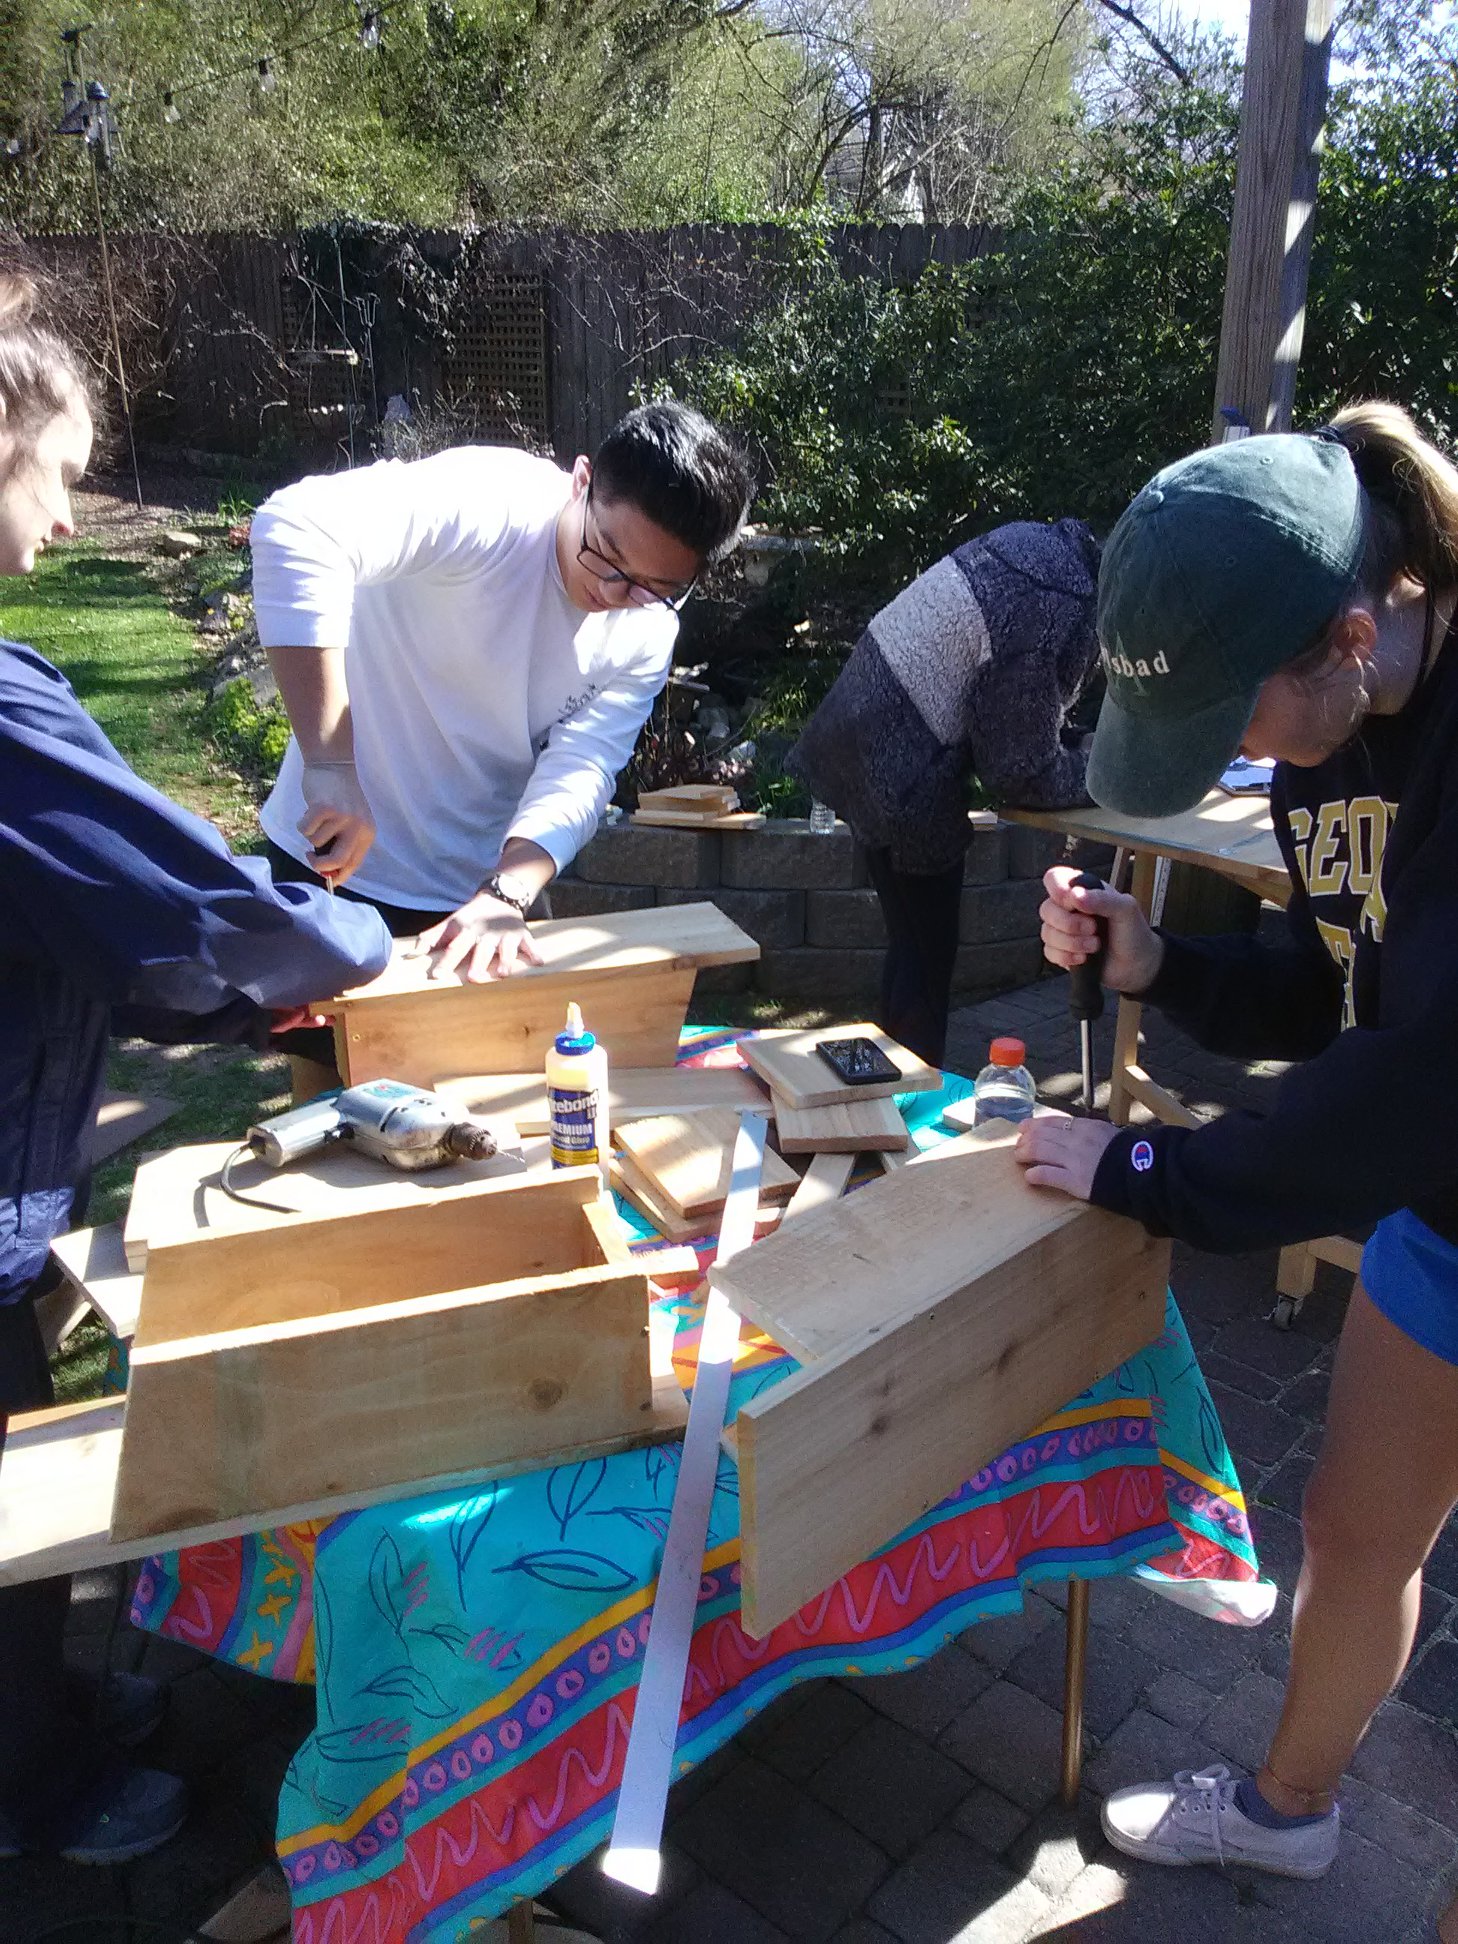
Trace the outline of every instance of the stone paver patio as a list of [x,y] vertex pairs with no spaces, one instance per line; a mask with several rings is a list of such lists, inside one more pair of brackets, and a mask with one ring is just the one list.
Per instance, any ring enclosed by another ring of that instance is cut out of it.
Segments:
[[[1212,1870],[1155,1871],[1128,1864],[1101,1841],[1098,1796],[1130,1780],[1208,1760],[1254,1764],[1278,1709],[1299,1550],[1299,1503],[1318,1440],[1332,1353],[1350,1279],[1327,1269],[1289,1334],[1269,1326],[1275,1255],[1206,1258],[1178,1249],[1173,1282],[1252,1502],[1264,1570],[1283,1590],[1276,1616],[1256,1631],[1214,1626],[1124,1581],[1093,1588],[1084,1797],[1075,1813],[1056,1804],[1062,1669],[1061,1586],[1028,1597],[1022,1617],[980,1625],[918,1670],[875,1681],[827,1681],[797,1689],[673,1791],[664,1886],[651,1902],[608,1882],[591,1859],[553,1889],[551,1904],[606,1944],[1015,1944],[1038,1938],[1054,1944],[1234,1944],[1431,1944],[1433,1915],[1458,1883],[1458,1522],[1449,1528],[1431,1561],[1418,1648],[1398,1695],[1381,1710],[1342,1799],[1346,1832],[1337,1866],[1314,1885]],[[198,1812],[174,1844],[129,1869],[90,1872],[31,1860],[0,1864],[0,1939],[6,1944],[182,1939],[268,1856],[273,1804],[286,1761],[310,1721],[311,1695],[254,1679],[121,1627],[113,1659],[174,1678],[173,1717],[147,1757],[194,1782]],[[1048,1098],[1071,1098],[1077,1085],[1064,982],[1052,979],[956,1014],[948,1065],[975,1073],[994,1032],[1019,1032]],[[1148,1065],[1194,1107],[1262,1106],[1278,1070],[1211,1058],[1157,1019],[1148,1022]],[[78,1581],[72,1615],[80,1657],[99,1655],[111,1606],[106,1575]],[[1113,1025],[1099,1028],[1105,1073]]]

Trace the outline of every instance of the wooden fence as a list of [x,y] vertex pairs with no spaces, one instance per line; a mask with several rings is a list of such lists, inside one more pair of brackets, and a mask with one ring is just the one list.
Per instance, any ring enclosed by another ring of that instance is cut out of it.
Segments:
[[[742,225],[589,234],[561,231],[393,234],[349,230],[294,238],[121,236],[111,240],[121,293],[124,348],[142,436],[189,446],[280,457],[331,447],[359,459],[373,450],[392,395],[404,400],[417,425],[393,436],[409,451],[422,411],[470,436],[501,436],[540,447],[564,459],[594,448],[634,397],[686,356],[733,343],[745,320],[793,284],[796,240],[781,227]],[[842,226],[829,241],[843,273],[911,284],[930,263],[963,264],[989,249],[993,233],[977,226]],[[89,341],[103,347],[96,247],[91,238],[36,238],[32,246],[63,278]]]

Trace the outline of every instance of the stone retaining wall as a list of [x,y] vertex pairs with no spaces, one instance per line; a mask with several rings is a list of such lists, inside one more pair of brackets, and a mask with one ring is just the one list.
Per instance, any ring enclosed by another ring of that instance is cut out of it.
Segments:
[[[873,999],[878,992],[885,937],[878,900],[869,886],[861,848],[843,823],[832,834],[812,835],[804,820],[775,819],[758,831],[708,832],[620,823],[606,823],[551,892],[553,915],[568,917],[708,899],[758,940],[763,954],[756,966],[723,968],[699,975],[700,990],[755,990],[790,1004]],[[965,869],[955,986],[959,993],[984,994],[1031,981],[1044,970],[1037,921],[1042,872],[1064,852],[1058,836],[988,819],[974,831]]]

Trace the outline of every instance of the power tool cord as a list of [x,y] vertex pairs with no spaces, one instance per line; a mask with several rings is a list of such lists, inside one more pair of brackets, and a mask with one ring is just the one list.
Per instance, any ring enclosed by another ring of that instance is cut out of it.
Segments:
[[260,1196],[248,1194],[234,1186],[231,1180],[231,1172],[240,1159],[253,1153],[248,1143],[244,1141],[225,1160],[219,1174],[219,1185],[225,1194],[240,1204],[279,1213],[292,1214],[302,1212],[296,1208],[270,1201]]

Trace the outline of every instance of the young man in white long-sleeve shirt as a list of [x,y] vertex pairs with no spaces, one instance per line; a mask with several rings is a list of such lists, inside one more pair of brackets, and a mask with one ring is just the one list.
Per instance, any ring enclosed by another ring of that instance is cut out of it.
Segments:
[[590,836],[669,669],[679,610],[705,566],[733,548],[753,487],[744,459],[718,429],[683,405],[662,402],[630,412],[591,459],[579,457],[569,475],[549,460],[505,448],[465,447],[411,463],[387,461],[344,474],[308,478],[271,496],[253,520],[256,619],[294,729],[278,780],[261,814],[277,876],[313,874],[378,906],[397,935],[418,935],[437,972],[491,979],[534,957],[524,914]]

